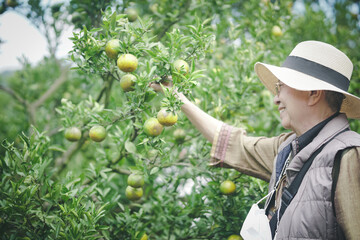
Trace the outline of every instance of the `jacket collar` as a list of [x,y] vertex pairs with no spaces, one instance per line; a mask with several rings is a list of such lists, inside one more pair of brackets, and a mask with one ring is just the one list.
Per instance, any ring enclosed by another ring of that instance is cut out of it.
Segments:
[[315,137],[316,137],[326,124],[332,120],[334,118],[340,114],[338,113],[336,113],[316,125],[306,132],[300,136],[295,138],[294,142],[293,140],[292,143],[292,153],[294,157],[297,153],[298,153],[311,142],[312,142]]
[[[296,172],[300,171],[300,170],[303,165],[309,158],[319,147],[330,139],[335,135],[345,129],[349,127],[349,123],[345,114],[339,114],[329,121],[325,125],[318,133],[313,139],[312,141],[296,154],[290,163],[288,167],[288,172]],[[292,138],[295,139],[295,137]]]

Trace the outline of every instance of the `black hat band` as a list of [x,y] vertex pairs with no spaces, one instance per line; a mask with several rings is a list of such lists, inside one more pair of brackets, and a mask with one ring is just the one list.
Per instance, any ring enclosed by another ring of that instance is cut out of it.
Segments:
[[282,67],[289,68],[303,73],[324,81],[345,91],[347,91],[350,83],[349,79],[342,74],[332,69],[320,64],[304,58],[296,56],[288,56],[284,63],[283,62]]

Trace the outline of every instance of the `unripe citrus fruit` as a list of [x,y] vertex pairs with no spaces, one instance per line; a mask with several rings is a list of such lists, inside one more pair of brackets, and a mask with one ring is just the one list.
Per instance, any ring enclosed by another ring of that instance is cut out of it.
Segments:
[[112,39],[107,42],[105,46],[105,51],[107,56],[112,59],[117,59],[118,53],[119,55],[120,48],[120,44],[119,40],[115,39]]
[[140,199],[143,195],[143,189],[141,188],[134,188],[130,186],[127,186],[126,191],[125,189],[125,194],[128,199],[132,201],[134,201]]
[[261,2],[267,6],[269,5],[270,0],[261,0]]
[[138,13],[136,9],[130,8],[128,9],[127,9],[125,13],[126,13],[128,18],[129,22],[133,22],[136,21],[137,17],[138,17]]
[[158,118],[159,123],[165,126],[171,126],[175,124],[177,122],[178,118],[177,114],[172,113],[174,112],[167,111],[166,109],[162,109],[158,112],[157,116],[157,120]]
[[159,4],[157,3],[153,3],[155,4],[151,4],[149,7],[149,8],[153,13],[157,13],[158,11]]
[[148,240],[148,235],[145,233],[144,233],[140,240]]
[[132,72],[136,70],[138,65],[138,60],[134,55],[130,54],[124,54],[120,56],[117,61],[117,65],[121,71],[126,72]]
[[89,132],[89,135],[92,140],[96,142],[100,142],[104,140],[106,136],[106,131],[104,127],[99,125],[96,125],[91,128]]
[[183,143],[185,139],[186,135],[185,131],[183,130],[185,129],[178,128],[180,129],[176,129],[173,134],[176,142],[179,143]]
[[19,5],[19,3],[15,0],[6,0],[6,5],[10,7],[15,7]]
[[280,27],[276,25],[274,27],[273,25],[272,31],[272,35],[276,37],[279,37],[283,35],[283,33]]
[[120,87],[126,92],[135,90],[134,89],[134,88],[136,77],[134,75],[130,74],[127,74],[123,76],[120,80]]
[[183,73],[185,76],[189,71],[189,67],[188,63],[183,60],[179,59],[174,62],[174,67],[176,70],[177,71]]
[[236,189],[236,185],[234,184],[235,183],[229,180],[225,180],[225,181],[221,183],[220,188],[220,190],[223,194],[228,195],[232,194],[234,193]]
[[235,235],[230,235],[228,238],[228,240],[243,240],[243,238],[239,235],[237,235],[233,234]]
[[149,136],[156,136],[160,135],[163,130],[163,125],[161,125],[157,119],[158,118],[151,118],[147,119],[144,124],[144,132]]
[[144,184],[144,179],[143,175],[133,173],[128,176],[127,182],[129,186],[136,188],[142,187]]
[[67,129],[66,128],[64,135],[67,140],[72,142],[77,141],[80,139],[82,134],[81,133],[80,129],[76,127],[71,127]]

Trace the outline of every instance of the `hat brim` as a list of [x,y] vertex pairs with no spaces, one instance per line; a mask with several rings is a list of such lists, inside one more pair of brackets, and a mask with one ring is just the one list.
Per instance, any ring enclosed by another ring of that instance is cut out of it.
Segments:
[[292,69],[281,67],[276,66],[259,62],[255,63],[255,71],[261,81],[268,90],[275,95],[275,85],[279,80],[285,84],[290,87],[301,91],[324,90],[328,90],[343,93],[345,97],[340,111],[346,114],[348,118],[360,119],[360,98],[353,95],[324,81],[323,81],[311,76]]

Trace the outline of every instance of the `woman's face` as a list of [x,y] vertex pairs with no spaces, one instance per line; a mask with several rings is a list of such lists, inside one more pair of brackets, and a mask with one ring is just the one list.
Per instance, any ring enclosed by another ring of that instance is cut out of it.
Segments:
[[284,128],[287,129],[293,130],[298,136],[302,134],[302,128],[305,118],[306,120],[307,115],[305,110],[307,109],[308,92],[296,90],[288,86],[281,82],[279,82],[278,85],[278,91],[277,89],[278,94],[274,98],[274,102],[278,107],[280,115],[281,122]]

